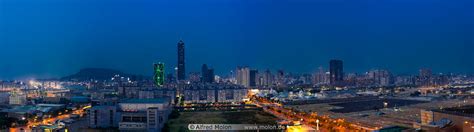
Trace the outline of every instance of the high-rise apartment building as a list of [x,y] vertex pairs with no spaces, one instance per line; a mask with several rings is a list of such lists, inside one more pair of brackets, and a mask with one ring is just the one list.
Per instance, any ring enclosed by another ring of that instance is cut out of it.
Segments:
[[237,84],[240,85],[247,87],[251,86],[250,85],[250,68],[248,67],[238,67],[236,70],[236,76]]

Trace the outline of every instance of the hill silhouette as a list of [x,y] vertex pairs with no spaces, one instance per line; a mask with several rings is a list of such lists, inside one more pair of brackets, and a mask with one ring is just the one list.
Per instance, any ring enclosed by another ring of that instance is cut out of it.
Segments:
[[116,75],[120,75],[122,77],[128,77],[133,80],[140,80],[145,78],[147,78],[141,75],[136,75],[125,73],[121,71],[112,69],[100,68],[85,68],[83,69],[82,69],[78,72],[72,75],[67,76],[60,79],[60,80],[67,81],[80,81],[95,80],[104,81],[109,80]]

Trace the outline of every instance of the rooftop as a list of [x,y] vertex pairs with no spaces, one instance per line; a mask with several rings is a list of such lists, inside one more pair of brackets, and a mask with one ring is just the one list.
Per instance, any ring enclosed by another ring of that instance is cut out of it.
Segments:
[[123,103],[167,103],[168,101],[168,99],[164,98],[155,98],[153,99],[130,99],[122,101],[120,102]]
[[104,109],[117,107],[115,106],[101,105],[97,106],[94,106],[90,109]]
[[468,105],[464,106],[458,107],[447,108],[443,109],[443,111],[456,112],[462,113],[465,114],[474,114],[474,105]]
[[35,106],[42,107],[62,107],[65,105],[61,104],[38,104]]
[[433,111],[449,114],[460,115],[458,116],[474,117],[474,105],[464,105],[466,106],[455,107],[440,109],[435,109],[431,111]]

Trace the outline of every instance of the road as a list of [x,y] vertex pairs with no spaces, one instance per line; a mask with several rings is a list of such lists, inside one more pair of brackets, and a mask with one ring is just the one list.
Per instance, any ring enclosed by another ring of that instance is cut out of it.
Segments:
[[36,119],[36,118],[31,119],[27,119],[29,120],[27,125],[25,126],[13,128],[10,128],[10,132],[22,132],[22,130],[23,130],[27,132],[31,131],[33,127],[34,127],[42,125],[54,125],[53,123],[58,120],[62,120],[70,118],[71,115],[74,114],[80,115],[81,118],[83,116],[86,109],[92,107],[89,105],[80,108],[69,113],[69,112],[64,114],[60,113],[58,113],[59,115],[55,117],[48,118],[41,120]]

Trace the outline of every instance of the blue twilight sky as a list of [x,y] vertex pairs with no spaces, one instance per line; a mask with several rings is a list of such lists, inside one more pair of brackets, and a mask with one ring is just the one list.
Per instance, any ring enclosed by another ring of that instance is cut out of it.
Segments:
[[153,62],[161,61],[166,63],[168,73],[177,64],[176,44],[181,37],[186,43],[186,62],[187,72],[199,71],[201,64],[206,63],[215,69],[218,74],[226,74],[240,64],[260,69],[284,69],[289,72],[302,73],[315,71],[319,66],[327,67],[329,59],[336,58],[344,60],[345,72],[363,72],[373,68],[384,68],[399,74],[414,74],[422,67],[432,68],[434,72],[474,73],[474,0],[0,0],[0,79],[18,79],[32,77],[59,77],[77,72],[81,68],[90,67],[111,68],[138,74],[151,75]]

